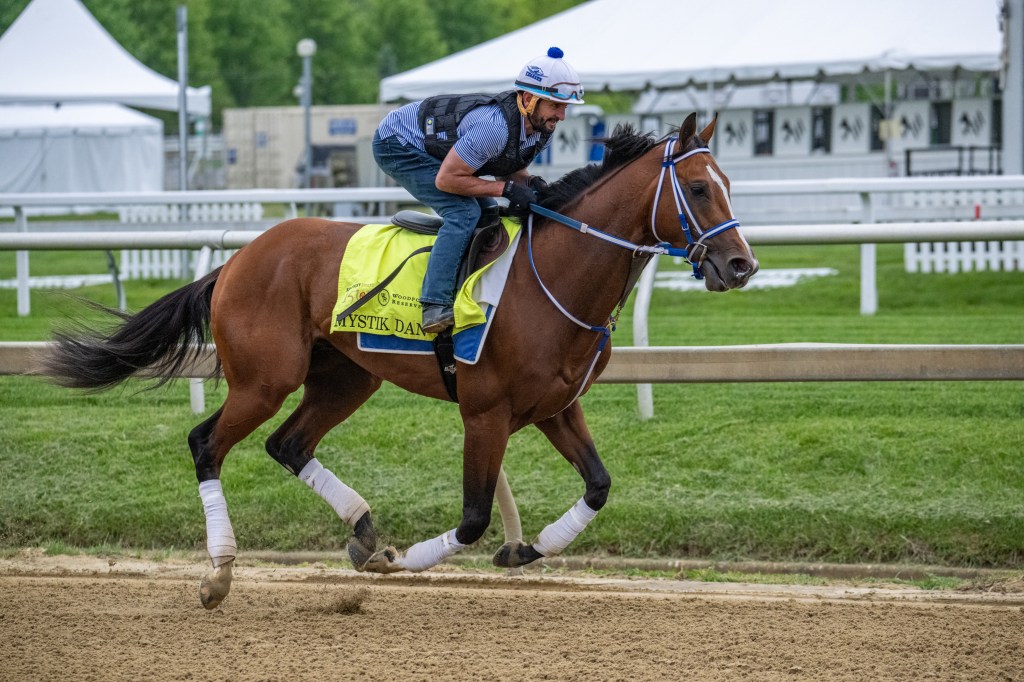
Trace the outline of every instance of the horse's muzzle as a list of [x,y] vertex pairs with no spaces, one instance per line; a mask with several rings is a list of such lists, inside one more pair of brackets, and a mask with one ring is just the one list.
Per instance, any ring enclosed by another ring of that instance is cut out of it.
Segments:
[[743,254],[728,258],[724,263],[712,255],[705,259],[701,269],[705,279],[705,286],[708,291],[720,292],[744,287],[759,268],[759,264],[756,258]]

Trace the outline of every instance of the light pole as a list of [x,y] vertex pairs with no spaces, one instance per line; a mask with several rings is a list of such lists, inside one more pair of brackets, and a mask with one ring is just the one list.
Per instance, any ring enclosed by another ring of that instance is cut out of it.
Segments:
[[312,149],[311,138],[311,111],[312,89],[312,58],[318,49],[315,40],[308,38],[304,38],[297,43],[296,49],[298,56],[302,58],[303,64],[303,71],[301,84],[302,104],[304,112],[304,140],[305,160],[303,174],[303,188],[310,188],[311,184]]

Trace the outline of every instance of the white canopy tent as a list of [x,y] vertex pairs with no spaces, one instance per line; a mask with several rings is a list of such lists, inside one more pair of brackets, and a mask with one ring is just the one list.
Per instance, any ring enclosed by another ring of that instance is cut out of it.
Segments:
[[0,105],[0,193],[47,192],[157,191],[163,190],[163,126],[160,120],[116,104],[69,104],[60,106],[46,105]]
[[380,101],[413,100],[440,93],[461,92],[492,92],[508,89],[524,62],[555,44],[564,50],[567,59],[579,72],[587,90],[637,91],[725,83],[740,85],[777,80],[853,80],[891,71],[916,70],[938,75],[996,72],[1000,67],[999,0],[861,0],[853,2],[830,0],[718,0],[709,3],[692,0],[594,0],[490,41],[420,67],[381,80]]
[[[78,0],[33,0],[0,38],[0,103],[114,102],[139,107],[173,111],[178,109],[179,86],[177,81],[157,73],[140,62],[117,43]],[[187,107],[190,114],[207,117],[211,110],[209,85],[199,88],[187,88]]]
[[[163,189],[164,161],[162,122],[120,105],[181,112],[179,83],[146,67],[116,42],[79,0],[33,0],[0,37],[0,169],[0,191],[158,191]],[[186,88],[185,109],[193,116],[209,116],[211,109],[210,87]]]

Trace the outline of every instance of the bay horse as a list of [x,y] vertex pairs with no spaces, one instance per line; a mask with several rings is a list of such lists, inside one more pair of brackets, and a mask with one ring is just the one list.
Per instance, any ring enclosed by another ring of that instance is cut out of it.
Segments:
[[733,215],[728,181],[706,146],[714,133],[715,119],[697,134],[695,114],[689,115],[676,135],[658,139],[621,126],[606,141],[605,161],[572,172],[550,186],[539,206],[520,216],[527,233],[518,244],[486,344],[476,364],[458,364],[458,403],[464,426],[462,516],[457,527],[400,552],[391,546],[380,550],[368,503],[314,457],[319,440],[361,406],[386,380],[422,396],[450,401],[433,356],[361,352],[353,333],[330,333],[341,256],[360,225],[315,218],[290,219],[266,231],[212,273],[167,295],[122,321],[112,332],[60,331],[41,371],[60,385],[100,391],[150,369],[160,371],[159,386],[196,357],[211,334],[228,388],[225,403],[188,435],[206,519],[207,548],[213,567],[200,584],[200,597],[205,608],[215,608],[229,593],[236,544],[219,478],[229,449],[277,413],[288,395],[304,386],[299,406],[265,442],[269,455],[323,497],[353,530],[347,549],[357,571],[424,571],[479,539],[489,525],[495,488],[510,434],[534,424],[583,478],[585,493],[567,513],[543,529],[532,543],[506,542],[493,557],[496,565],[515,568],[563,551],[606,503],[611,481],[589,432],[579,400],[606,366],[610,356],[609,327],[651,253],[686,253],[709,291],[743,287],[759,266]]

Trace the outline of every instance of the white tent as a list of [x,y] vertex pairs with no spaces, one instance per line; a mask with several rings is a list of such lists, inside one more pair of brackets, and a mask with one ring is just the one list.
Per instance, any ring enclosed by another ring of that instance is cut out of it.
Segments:
[[1000,0],[714,0],[594,0],[495,39],[409,71],[381,80],[381,101],[411,100],[446,92],[495,92],[509,88],[524,62],[555,44],[564,50],[567,60],[579,71],[587,90],[637,91],[723,83],[744,84],[776,80],[854,80],[889,71],[917,70],[936,74],[994,72],[1000,68],[1001,37],[998,18]]
[[163,189],[163,126],[160,120],[116,104],[69,104],[60,106],[46,105],[0,105],[0,193],[45,192],[159,191]]
[[[159,74],[145,66],[118,44],[78,0],[33,0],[0,38],[0,103],[29,103],[112,102],[147,108],[173,111],[178,109],[179,82]],[[210,114],[210,87],[188,88],[187,107],[190,114],[206,116]],[[169,23],[173,26],[173,15],[169,15]]]

